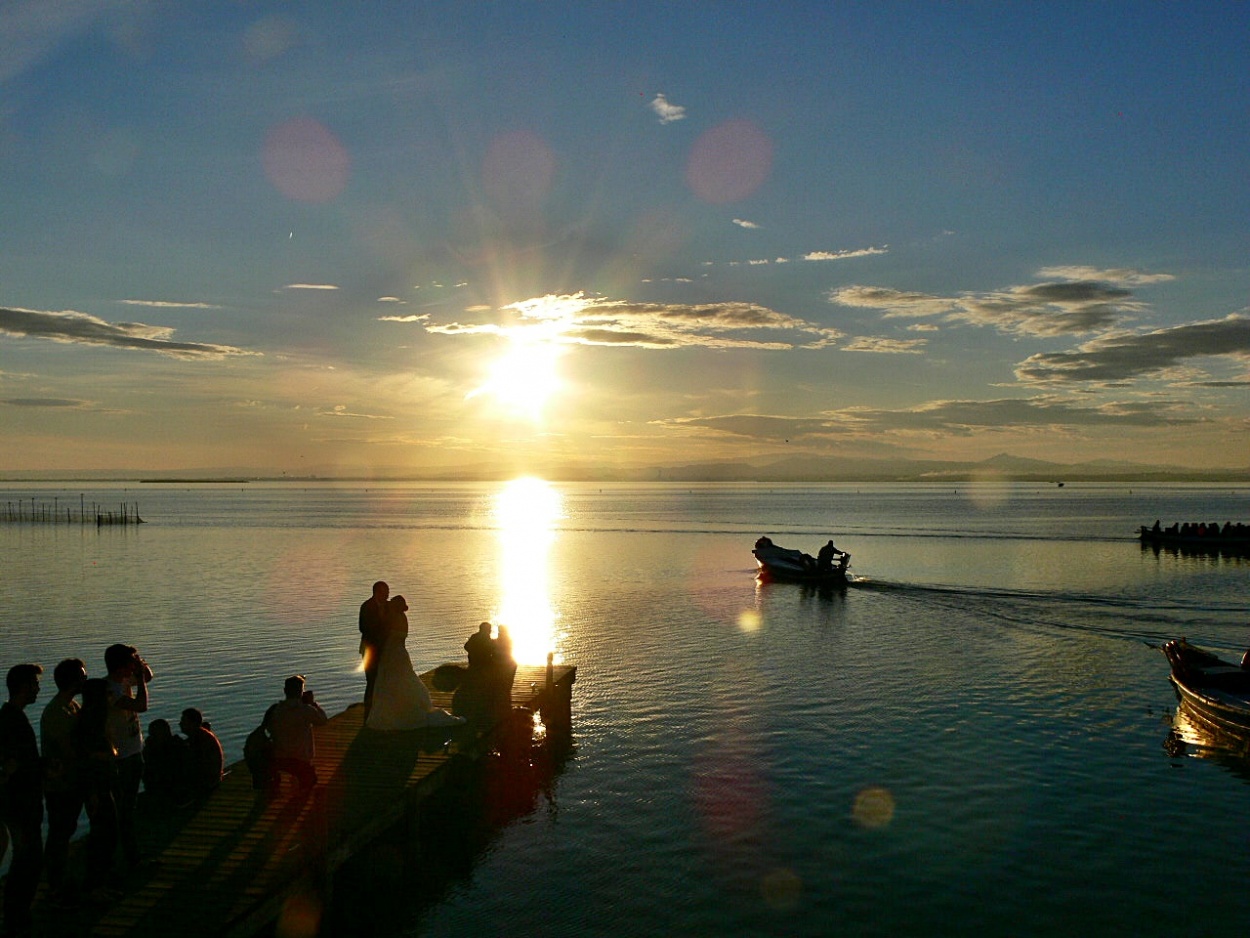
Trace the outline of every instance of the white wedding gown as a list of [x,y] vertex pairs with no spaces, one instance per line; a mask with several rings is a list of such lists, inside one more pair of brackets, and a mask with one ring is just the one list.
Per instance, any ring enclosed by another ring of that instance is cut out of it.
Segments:
[[407,730],[458,725],[466,722],[465,718],[452,715],[445,710],[433,706],[428,690],[415,671],[406,647],[407,623],[405,615],[384,645],[379,659],[372,704],[365,726],[378,730]]

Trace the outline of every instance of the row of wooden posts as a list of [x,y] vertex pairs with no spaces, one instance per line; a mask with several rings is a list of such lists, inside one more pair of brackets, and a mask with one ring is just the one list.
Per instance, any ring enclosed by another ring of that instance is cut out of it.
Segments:
[[79,505],[75,507],[70,503],[63,504],[57,496],[50,501],[33,498],[6,502],[0,514],[0,521],[10,523],[53,523],[109,525],[141,524],[145,521],[140,517],[137,503],[122,503],[114,508],[109,508],[94,502],[89,507],[85,502],[85,496],[80,496]]

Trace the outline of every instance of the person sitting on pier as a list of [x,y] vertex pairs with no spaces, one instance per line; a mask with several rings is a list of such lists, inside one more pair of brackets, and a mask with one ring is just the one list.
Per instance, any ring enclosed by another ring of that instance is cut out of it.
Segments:
[[298,783],[300,795],[309,793],[317,782],[317,773],[312,761],[315,753],[313,727],[325,725],[330,718],[315,700],[312,690],[305,690],[305,678],[301,675],[293,675],[284,681],[284,699],[271,707],[265,718],[273,739],[274,746],[272,783],[276,786],[279,773],[284,772],[294,776]]
[[182,804],[186,799],[186,776],[189,752],[187,740],[173,733],[168,720],[157,719],[150,722],[143,752],[144,762],[144,789],[147,795],[167,806]]
[[188,742],[187,789],[191,799],[203,799],[219,786],[223,778],[224,754],[219,740],[203,717],[202,712],[196,708],[187,708],[182,712],[179,725]]
[[464,671],[453,698],[453,712],[476,724],[491,716],[495,708],[496,667],[496,642],[491,638],[492,624],[488,621],[483,621],[463,645],[468,657],[468,667]]
[[502,624],[497,627],[497,636],[494,641],[494,659],[493,663],[495,692],[496,696],[495,705],[503,717],[511,711],[511,693],[517,667],[517,663],[513,654],[513,643],[508,627]]
[[468,658],[468,664],[471,669],[488,669],[494,661],[496,648],[491,636],[492,625],[488,620],[479,624],[478,630],[467,639],[463,646]]
[[466,720],[434,706],[428,690],[414,668],[405,644],[409,629],[406,613],[408,606],[403,596],[396,595],[389,601],[387,635],[380,657],[372,704],[365,721],[366,728],[380,730],[404,730],[464,724]]

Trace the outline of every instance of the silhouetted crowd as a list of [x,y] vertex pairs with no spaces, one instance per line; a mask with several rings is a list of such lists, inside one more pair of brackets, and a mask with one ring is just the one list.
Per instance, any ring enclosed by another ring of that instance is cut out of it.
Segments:
[[1157,536],[1191,538],[1210,538],[1243,539],[1250,538],[1250,524],[1227,522],[1221,524],[1217,522],[1175,523],[1165,528],[1161,527],[1161,522],[1156,520],[1149,533]]
[[[104,651],[105,677],[89,677],[85,663],[79,658],[66,658],[52,669],[56,691],[40,713],[38,735],[26,711],[39,697],[42,666],[32,663],[13,665],[6,674],[8,699],[0,708],[0,855],[11,847],[11,862],[3,900],[5,935],[29,934],[31,903],[45,870],[53,901],[64,904],[113,901],[127,874],[144,866],[136,830],[136,809],[141,783],[151,797],[175,805],[187,805],[215,790],[223,776],[224,758],[221,744],[198,708],[183,709],[178,725],[182,735],[174,734],[167,719],[152,720],[145,743],[139,717],[149,710],[148,685],[154,673],[133,645],[113,644]],[[67,871],[69,845],[84,809],[88,819],[85,875],[81,885],[68,882]],[[46,840],[42,831],[46,807],[47,824]],[[114,864],[120,847],[121,865]]]

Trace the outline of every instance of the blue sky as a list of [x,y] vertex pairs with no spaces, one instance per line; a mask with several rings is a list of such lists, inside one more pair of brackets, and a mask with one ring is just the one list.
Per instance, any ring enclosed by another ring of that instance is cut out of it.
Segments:
[[0,471],[215,470],[360,475],[489,465],[541,472],[553,466],[624,467],[811,456],[977,460],[1002,452],[1063,462],[1105,458],[1212,468],[1250,465],[1250,81],[1250,7],[1237,3],[748,4],[98,3],[10,2],[0,15],[0,327]]

